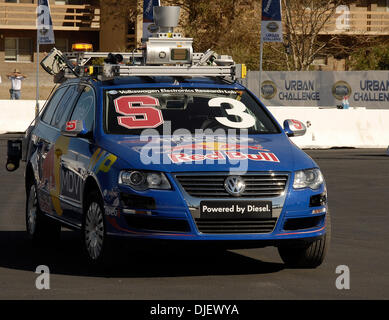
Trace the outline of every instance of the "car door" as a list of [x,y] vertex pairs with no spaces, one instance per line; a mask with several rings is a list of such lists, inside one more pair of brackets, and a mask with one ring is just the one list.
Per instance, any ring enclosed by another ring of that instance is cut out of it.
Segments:
[[37,173],[36,178],[38,197],[41,210],[47,213],[52,213],[53,207],[50,198],[50,185],[53,180],[53,152],[50,153],[50,145],[55,141],[57,134],[55,129],[51,127],[50,123],[51,123],[53,116],[62,98],[67,89],[67,85],[57,89],[49,101],[45,109],[32,134],[31,139],[33,145],[31,149],[35,150]]
[[68,85],[59,88],[48,105],[47,109],[43,115],[35,133],[37,137],[38,169],[39,173],[38,194],[41,209],[47,213],[58,216],[62,216],[62,210],[59,201],[59,164],[60,162],[58,150],[66,145],[67,141],[61,138],[59,124],[67,116],[70,111],[77,94],[77,85]]
[[[60,197],[61,205],[64,211],[64,216],[73,224],[81,227],[82,219],[82,193],[84,184],[87,177],[87,172],[94,146],[93,139],[82,137],[69,137],[69,147],[66,153],[64,151],[61,156],[61,178],[60,176],[61,186]],[[79,88],[80,93],[69,118],[68,121],[79,120],[84,121],[84,127],[88,133],[89,137],[93,137],[95,117],[96,99],[94,90],[90,85],[85,85]]]

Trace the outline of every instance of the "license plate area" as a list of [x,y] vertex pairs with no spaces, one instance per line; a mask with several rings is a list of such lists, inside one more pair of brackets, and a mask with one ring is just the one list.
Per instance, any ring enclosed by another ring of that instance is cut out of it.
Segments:
[[200,218],[203,219],[261,219],[272,218],[272,201],[200,201]]

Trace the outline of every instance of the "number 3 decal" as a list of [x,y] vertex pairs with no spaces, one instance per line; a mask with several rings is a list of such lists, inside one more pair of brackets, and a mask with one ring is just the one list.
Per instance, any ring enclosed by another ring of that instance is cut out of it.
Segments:
[[[156,98],[149,96],[123,96],[114,100],[115,109],[117,113],[124,115],[117,117],[118,124],[126,128],[131,129],[156,128],[164,122],[161,111],[154,106],[159,106],[159,102]],[[137,118],[137,116],[141,116],[143,118]]]
[[215,98],[211,99],[208,103],[210,107],[221,107],[221,103],[226,103],[232,106],[232,109],[225,109],[228,115],[234,115],[240,117],[241,121],[237,122],[228,120],[227,117],[215,117],[215,119],[223,125],[228,127],[235,128],[245,129],[254,126],[256,121],[254,117],[246,112],[246,107],[241,101],[235,100],[231,98],[226,98]]

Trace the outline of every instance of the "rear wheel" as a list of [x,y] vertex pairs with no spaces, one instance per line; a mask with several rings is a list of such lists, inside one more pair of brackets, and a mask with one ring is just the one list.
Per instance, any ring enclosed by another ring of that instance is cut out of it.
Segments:
[[330,215],[331,214],[327,213],[326,220],[326,234],[321,238],[312,242],[305,244],[307,245],[296,247],[292,247],[287,245],[283,245],[277,248],[281,257],[284,262],[288,267],[301,268],[315,268],[321,265],[325,257],[328,250],[331,236],[331,226]]
[[40,209],[39,206],[37,194],[36,187],[35,183],[32,183],[29,187],[27,195],[26,210],[25,218],[26,222],[26,228],[28,236],[32,241],[37,242],[45,242],[48,244],[52,244],[54,240],[59,240],[60,236],[61,229],[61,225],[55,221],[54,221],[43,214]]

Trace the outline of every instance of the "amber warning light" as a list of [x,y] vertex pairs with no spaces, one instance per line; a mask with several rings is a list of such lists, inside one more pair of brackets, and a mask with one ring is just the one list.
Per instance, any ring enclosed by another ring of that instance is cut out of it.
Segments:
[[72,45],[72,51],[93,51],[93,46],[92,44],[84,43],[76,43]]

